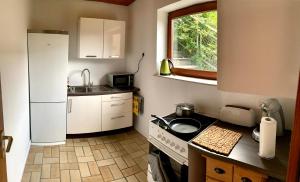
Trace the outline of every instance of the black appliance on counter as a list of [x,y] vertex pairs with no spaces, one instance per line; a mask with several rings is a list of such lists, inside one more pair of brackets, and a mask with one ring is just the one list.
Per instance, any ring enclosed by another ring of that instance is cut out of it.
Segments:
[[107,74],[108,85],[111,87],[116,88],[122,89],[126,89],[133,88],[134,86],[134,74],[130,73],[109,73],[111,74]]

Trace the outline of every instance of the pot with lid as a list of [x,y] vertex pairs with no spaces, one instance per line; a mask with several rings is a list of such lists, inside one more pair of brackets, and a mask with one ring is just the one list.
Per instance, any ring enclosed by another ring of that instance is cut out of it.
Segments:
[[182,117],[186,117],[191,116],[194,112],[194,106],[193,104],[183,103],[179,103],[181,104],[177,104],[176,107],[176,116]]

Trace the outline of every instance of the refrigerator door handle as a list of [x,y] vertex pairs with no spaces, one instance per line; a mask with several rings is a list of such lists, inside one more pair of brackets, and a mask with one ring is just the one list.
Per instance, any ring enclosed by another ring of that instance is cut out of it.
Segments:
[[68,113],[71,113],[72,111],[72,99],[69,99],[68,102]]

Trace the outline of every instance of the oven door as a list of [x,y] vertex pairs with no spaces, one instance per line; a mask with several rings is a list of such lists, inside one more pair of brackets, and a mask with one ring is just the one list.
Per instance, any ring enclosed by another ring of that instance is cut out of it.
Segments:
[[[170,181],[175,182],[187,182],[188,180],[188,167],[189,166],[185,165],[185,161],[184,159],[180,159],[180,156],[173,158],[174,156],[170,157],[171,151],[166,152],[166,148],[161,148],[158,143],[154,144],[152,142],[154,141],[153,139],[151,143],[151,141],[150,140],[149,150],[149,154],[153,153],[160,154],[164,156],[164,157],[160,159],[163,160],[163,163],[168,163],[168,165],[166,165],[160,166],[162,171],[163,171],[164,175],[167,175]],[[158,177],[157,179],[157,174],[153,174],[156,172],[151,170],[151,165],[149,161],[148,166],[148,172],[147,176],[148,182],[159,182]]]

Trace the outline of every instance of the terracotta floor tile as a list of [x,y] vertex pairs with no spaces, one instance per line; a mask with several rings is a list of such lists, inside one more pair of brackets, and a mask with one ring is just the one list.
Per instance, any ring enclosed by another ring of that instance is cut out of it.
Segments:
[[50,178],[51,166],[51,164],[44,164],[43,163],[42,168],[41,178]]
[[87,157],[80,157],[76,158],[78,159],[78,162],[88,162],[95,161],[94,157],[93,156],[89,156]]
[[70,171],[68,170],[61,170],[61,179],[60,177],[61,181],[62,182],[71,182]]
[[109,167],[105,166],[101,167],[99,167],[99,169],[103,178],[104,181],[112,181],[113,179],[113,177],[110,171]]
[[22,181],[20,182],[30,182],[31,172],[28,172],[23,174]]
[[70,174],[71,182],[81,182],[81,180],[80,171],[78,170],[70,170]]
[[78,161],[77,157],[76,156],[75,152],[69,152],[67,153],[68,159],[68,163],[74,163]]
[[79,166],[81,177],[86,177],[91,176],[90,169],[89,171],[88,163],[79,163]]
[[59,154],[60,150],[59,152],[59,147],[57,146],[53,146],[55,147],[51,147],[51,154],[53,158],[58,158],[60,153]]
[[43,153],[36,153],[35,156],[34,160],[34,164],[42,164],[43,162]]
[[103,179],[101,175],[97,175],[99,176],[94,176],[83,178],[82,179],[83,182],[103,182]]
[[75,152],[77,157],[81,157],[85,156],[84,153],[83,148],[81,147],[75,147]]
[[111,156],[107,149],[100,149],[100,151],[104,159],[109,159],[113,157]]
[[147,177],[144,172],[140,172],[136,174],[135,173],[136,178],[141,182],[147,182]]
[[120,170],[121,168],[121,170],[127,168],[128,167],[124,160],[122,159],[124,158],[119,157],[118,158],[114,158],[114,159],[117,164]]
[[83,146],[84,156],[92,156],[93,155],[90,147],[88,146],[84,147]]
[[96,161],[102,160],[103,158],[103,157],[100,151],[98,150],[93,150],[92,152]]
[[41,172],[42,167],[43,166],[39,164],[37,165],[33,165],[29,164],[31,165],[26,165],[25,168],[25,170],[23,171],[28,172]]
[[114,159],[107,159],[103,160],[97,161],[97,164],[100,168],[102,166],[106,166],[110,165],[115,164],[115,163]]
[[111,182],[127,182],[125,178],[123,178],[121,179],[114,180]]
[[126,178],[127,182],[138,182],[138,179],[134,176],[136,175],[132,175],[127,177]]
[[114,178],[114,179],[118,179],[123,178],[122,172],[120,170],[117,165],[110,165],[109,168]]
[[30,152],[27,159],[22,182],[36,181],[51,182],[77,182],[81,181],[88,182],[117,181],[117,182],[128,181],[143,181],[146,179],[147,167],[147,162],[148,144],[146,138],[142,136],[137,132],[132,130],[126,132],[117,134],[97,137],[87,138],[67,139],[66,144],[54,146],[31,146]]
[[64,164],[60,164],[60,169],[63,170],[75,170],[79,169],[79,167],[78,163],[68,163]]
[[40,180],[41,172],[32,172],[30,182],[40,182]]
[[125,177],[130,176],[137,173],[141,171],[142,170],[138,167],[140,166],[135,165],[135,166],[122,170],[122,172]]
[[74,152],[75,150],[73,146],[60,146],[59,148],[60,152]]
[[68,159],[67,152],[60,152],[60,156],[59,154],[60,158],[60,162],[61,164],[64,163],[68,163]]
[[50,173],[51,175],[50,174],[51,178],[60,178],[60,169],[59,164],[51,164],[51,171]]
[[130,156],[131,155],[127,155],[122,157],[126,163],[128,167],[132,167],[132,166],[136,165],[136,164]]
[[49,158],[51,158],[52,157],[51,152],[52,154],[51,147],[44,147],[44,157]]
[[100,175],[100,172],[98,166],[96,162],[88,162],[89,169],[92,176]]
[[60,179],[41,179],[41,182],[60,182]]

